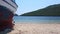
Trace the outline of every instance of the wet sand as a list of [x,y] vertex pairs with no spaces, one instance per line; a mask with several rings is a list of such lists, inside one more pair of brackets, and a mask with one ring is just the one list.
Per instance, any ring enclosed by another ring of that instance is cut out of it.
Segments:
[[60,24],[15,24],[14,29],[14,30],[7,34],[60,34]]

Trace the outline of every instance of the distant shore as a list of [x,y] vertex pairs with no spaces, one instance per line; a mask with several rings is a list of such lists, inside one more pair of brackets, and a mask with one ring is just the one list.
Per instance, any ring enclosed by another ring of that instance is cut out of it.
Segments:
[[60,24],[15,24],[14,29],[14,30],[7,34],[60,34]]

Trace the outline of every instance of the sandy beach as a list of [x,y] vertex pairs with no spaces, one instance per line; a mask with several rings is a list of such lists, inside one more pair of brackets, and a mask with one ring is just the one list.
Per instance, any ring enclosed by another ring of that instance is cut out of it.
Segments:
[[[10,31],[12,32],[7,33],[6,32],[5,30],[5,33],[4,32],[2,33],[10,34],[60,34],[60,24],[30,24],[32,23],[28,24],[30,23],[25,24],[19,23],[20,24],[15,24],[14,29],[15,30]],[[1,33],[0,32],[0,34],[1,34]]]
[[60,34],[60,24],[15,24],[14,29],[14,30],[6,34]]

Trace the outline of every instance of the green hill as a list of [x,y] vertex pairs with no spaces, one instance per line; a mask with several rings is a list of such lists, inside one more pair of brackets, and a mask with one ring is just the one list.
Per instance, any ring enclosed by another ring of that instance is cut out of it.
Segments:
[[51,5],[45,8],[36,10],[36,11],[31,12],[20,15],[23,16],[60,16],[60,4],[54,4],[56,5]]

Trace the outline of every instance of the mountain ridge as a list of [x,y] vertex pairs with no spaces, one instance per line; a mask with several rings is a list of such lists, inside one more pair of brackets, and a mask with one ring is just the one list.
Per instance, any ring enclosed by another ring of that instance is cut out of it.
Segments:
[[54,4],[56,5],[51,5],[45,8],[36,10],[36,11],[31,12],[20,15],[23,16],[60,16],[60,4]]

